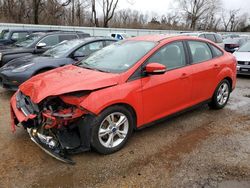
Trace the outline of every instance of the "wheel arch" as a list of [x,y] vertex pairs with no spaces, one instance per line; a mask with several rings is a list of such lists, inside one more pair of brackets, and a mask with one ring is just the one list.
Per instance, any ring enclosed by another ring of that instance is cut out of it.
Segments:
[[105,107],[105,108],[102,109],[100,113],[107,109],[108,108],[115,106],[122,106],[129,110],[132,114],[132,115],[134,118],[134,126],[133,128],[134,130],[137,129],[137,114],[135,110],[130,104],[122,102],[117,102],[119,103],[115,103]]
[[215,88],[213,89],[215,90],[220,82],[225,79],[230,83],[230,91],[231,93],[234,87],[235,83],[235,82],[233,74],[233,72],[230,68],[226,67],[228,68],[224,68],[218,75],[217,80],[217,84]]
[[222,80],[227,80],[229,82],[230,86],[230,92],[232,92],[232,87],[233,81],[231,77],[226,77]]

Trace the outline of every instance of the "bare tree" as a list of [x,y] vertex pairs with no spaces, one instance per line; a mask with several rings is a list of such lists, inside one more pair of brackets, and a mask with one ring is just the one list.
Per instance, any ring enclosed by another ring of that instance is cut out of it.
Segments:
[[184,15],[186,18],[187,23],[189,23],[190,30],[191,29],[196,29],[198,21],[202,18],[201,17],[210,12],[216,5],[214,2],[214,0],[178,0],[180,8],[184,11],[185,14]]
[[99,24],[96,11],[96,0],[91,0],[91,21],[94,26],[98,27],[99,25]]
[[42,1],[44,0],[32,0],[32,4],[33,14],[33,19],[34,17],[33,22],[35,24],[39,24],[39,14],[40,8],[42,4]]
[[103,27],[108,27],[108,25],[109,21],[113,18],[115,10],[117,7],[117,3],[118,5],[119,0],[102,0],[101,7],[102,5],[103,17]]
[[224,10],[222,12],[222,21],[224,26],[224,30],[226,31],[230,30],[231,31],[234,29],[237,15],[238,14],[240,9],[233,9],[228,11]]

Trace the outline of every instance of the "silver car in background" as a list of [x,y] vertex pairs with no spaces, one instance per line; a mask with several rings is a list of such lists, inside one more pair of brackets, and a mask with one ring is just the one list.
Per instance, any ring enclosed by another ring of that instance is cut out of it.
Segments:
[[243,45],[236,51],[232,54],[236,57],[238,63],[237,66],[237,74],[242,75],[250,75],[250,41],[247,42]]
[[217,33],[211,32],[199,32],[195,33],[196,32],[192,33],[182,33],[182,35],[189,36],[194,36],[207,39],[215,43],[223,49],[225,48],[225,44],[224,43],[221,35]]

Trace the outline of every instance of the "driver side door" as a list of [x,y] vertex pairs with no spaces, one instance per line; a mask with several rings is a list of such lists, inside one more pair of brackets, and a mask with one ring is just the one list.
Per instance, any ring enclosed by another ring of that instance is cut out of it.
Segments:
[[191,88],[192,82],[191,77],[192,71],[190,67],[191,66],[187,66],[187,60],[184,46],[183,42],[179,41],[165,45],[161,48],[147,60],[146,64],[156,62],[165,65],[168,71],[163,74],[159,75],[147,75],[141,79],[142,85],[142,94],[143,106],[144,122],[149,123],[156,120],[164,117],[171,114],[179,111],[189,106],[191,99]]

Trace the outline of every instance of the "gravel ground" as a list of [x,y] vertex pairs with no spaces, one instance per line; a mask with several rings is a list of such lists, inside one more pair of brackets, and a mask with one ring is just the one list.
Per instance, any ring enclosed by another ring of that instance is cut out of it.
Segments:
[[13,93],[0,89],[0,160],[0,187],[134,187],[205,187],[203,188],[212,187],[226,188],[235,187],[239,188],[244,187],[250,187],[250,77],[239,77],[236,90],[232,94],[228,105],[222,110],[217,111],[211,110],[205,105],[191,111],[169,120],[134,133],[125,148],[115,154],[103,156],[93,152],[88,152],[71,157],[76,161],[76,165],[70,165],[64,164],[52,158],[39,149],[35,144],[31,142],[26,132],[21,127],[14,135],[10,131],[9,99]]

